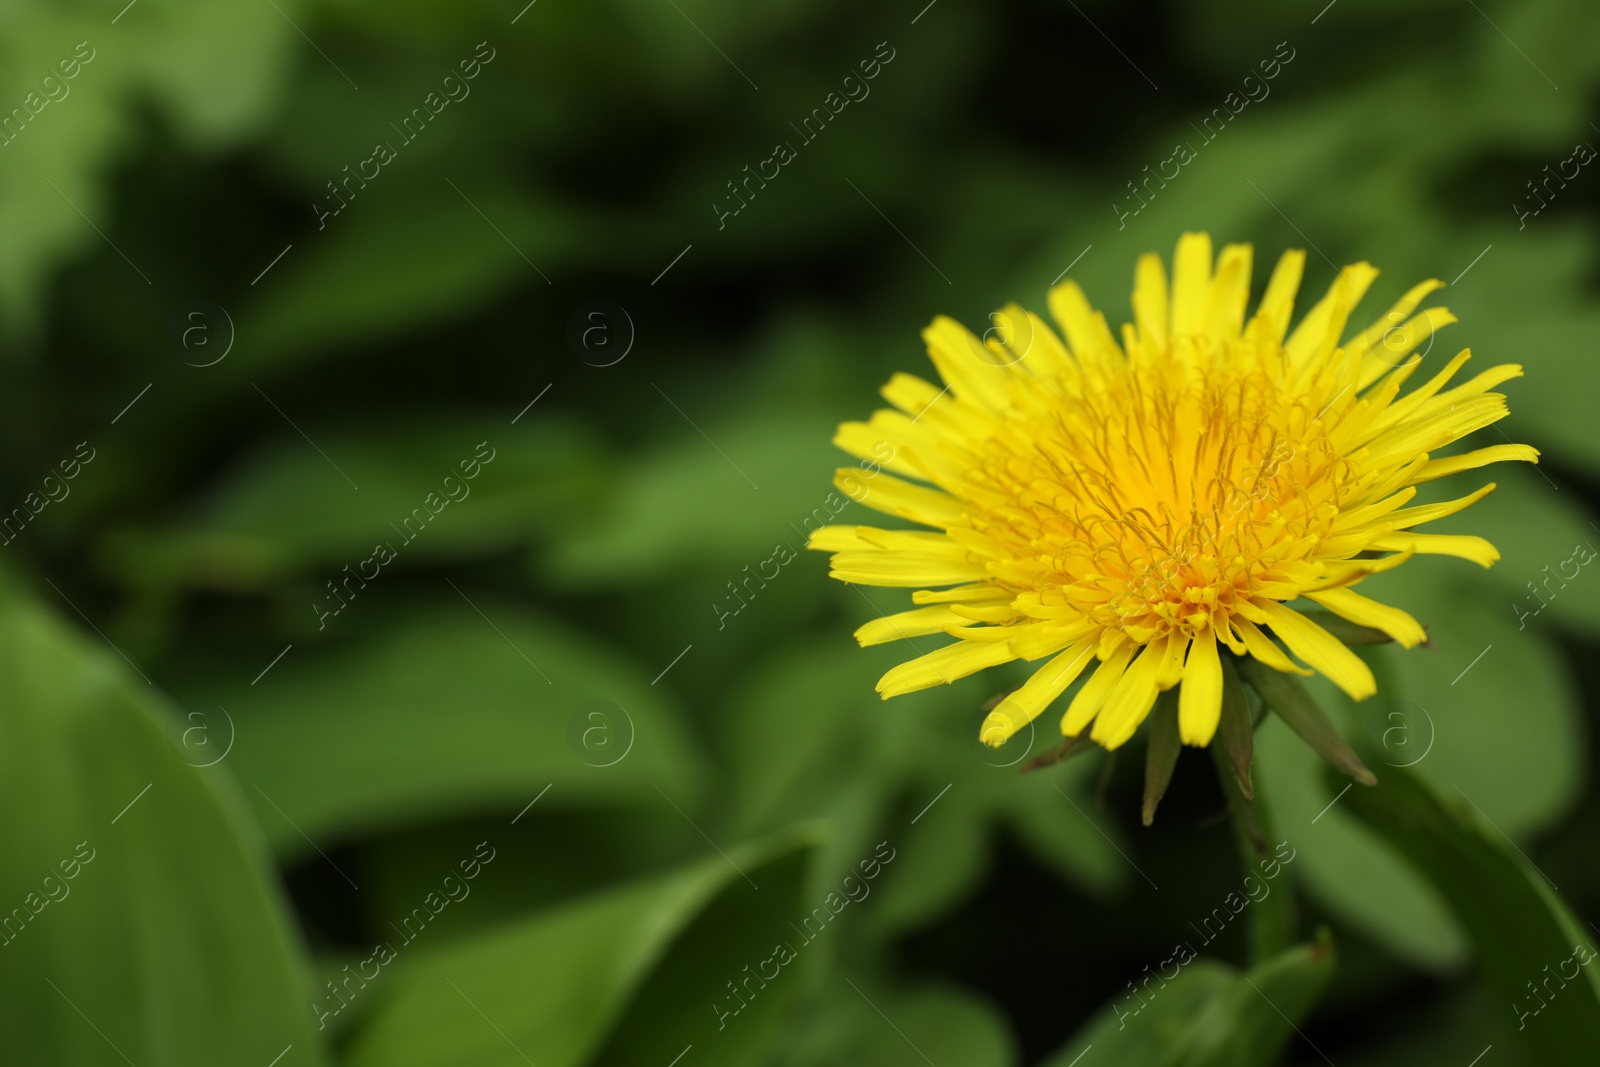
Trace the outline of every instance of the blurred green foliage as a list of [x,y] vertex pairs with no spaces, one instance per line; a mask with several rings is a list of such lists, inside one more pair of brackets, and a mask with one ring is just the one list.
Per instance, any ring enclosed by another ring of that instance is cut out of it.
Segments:
[[[1600,1006],[1590,981],[1519,1030],[1510,997],[1600,917],[1600,797],[1591,775],[1599,578],[1543,582],[1595,529],[1600,172],[1586,167],[1533,216],[1528,185],[1599,133],[1600,9],[1572,0],[1529,5],[1396,2],[1004,5],[678,2],[130,4],[16,2],[0,9],[0,107],[18,109],[0,147],[0,491],[28,522],[5,533],[0,631],[0,909],[16,908],[0,949],[5,1063],[696,1064],[1079,1064],[1207,1063],[1465,1064],[1492,1042],[1496,1064],[1587,1063]],[[900,592],[837,586],[801,545],[830,491],[833,425],[866,414],[892,371],[925,372],[916,331],[938,312],[975,324],[1010,299],[1035,308],[1066,265],[1113,321],[1122,319],[1134,258],[1196,228],[1255,243],[1258,275],[1283,247],[1309,247],[1308,289],[1360,258],[1382,267],[1367,313],[1432,275],[1460,320],[1437,343],[1526,366],[1500,431],[1545,453],[1449,528],[1489,535],[1504,557],[1491,571],[1429,557],[1371,583],[1431,627],[1432,648],[1370,650],[1383,692],[1359,706],[1317,689],[1381,780],[1348,796],[1276,720],[1257,733],[1257,783],[1297,857],[1274,891],[1299,894],[1299,947],[1251,961],[1243,923],[1228,928],[1138,1020],[1112,1007],[1240,885],[1209,759],[1185,752],[1154,828],[1139,827],[1140,759],[1077,759],[1022,777],[1016,766],[1053,745],[1051,717],[998,753],[977,744],[978,707],[1008,678],[975,680],[881,705],[871,683],[907,652],[855,648],[852,629],[907,605]],[[1281,48],[1293,61],[1134,216],[1129,188]],[[793,126],[886,50],[894,55],[812,142]],[[771,981],[734,988],[820,907],[827,926]],[[798,153],[731,218],[730,190],[778,141]],[[480,841],[496,850],[460,901],[429,905]],[[399,146],[377,175],[332,190],[378,141]],[[485,48],[494,54],[447,104],[424,101]],[[97,451],[64,493],[46,480],[82,441]],[[588,348],[577,311],[595,299],[621,307]],[[458,500],[449,486],[481,443],[495,452]],[[413,142],[395,126],[421,106],[430,117]]]

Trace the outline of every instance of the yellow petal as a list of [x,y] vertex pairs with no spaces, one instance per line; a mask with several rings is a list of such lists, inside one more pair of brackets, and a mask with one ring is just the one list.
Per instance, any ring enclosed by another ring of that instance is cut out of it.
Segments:
[[1231,244],[1224,247],[1217,260],[1216,271],[1212,279],[1202,330],[1220,345],[1239,337],[1248,303],[1252,257],[1251,245]]
[[1399,510],[1390,519],[1397,529],[1405,529],[1444,518],[1457,513],[1481,499],[1496,488],[1496,483],[1490,483],[1470,494],[1453,500]]
[[1084,620],[1063,623],[1045,622],[1013,627],[1015,634],[1011,639],[1011,649],[1018,659],[1035,660],[1047,655],[1051,655],[1075,643],[1087,634],[1095,632],[1098,628],[1092,623]]
[[848,583],[886,587],[926,587],[970,582],[986,577],[987,573],[983,565],[941,555],[873,550],[862,552],[849,551],[836,553],[830,561],[830,576]]
[[1166,271],[1159,256],[1149,252],[1138,259],[1132,302],[1142,344],[1153,351],[1165,351],[1168,338],[1168,289]]
[[1154,645],[1146,645],[1138,657],[1124,672],[1107,696],[1104,706],[1095,720],[1091,738],[1109,750],[1119,747],[1130,738],[1153,706],[1159,690],[1157,682],[1165,649]]
[[1331,352],[1337,344],[1349,315],[1379,273],[1369,264],[1362,262],[1345,267],[1330,287],[1326,295],[1312,308],[1283,345],[1294,365],[1304,365],[1314,354]]
[[1392,569],[1408,561],[1415,554],[1409,550],[1378,558],[1346,561],[1330,564],[1322,577],[1304,586],[1302,594],[1354,584],[1373,574]]
[[877,473],[877,467],[911,478],[926,478],[926,473],[908,461],[906,454],[909,442],[921,442],[923,436],[907,417],[900,413],[881,410],[869,422],[846,422],[839,426],[832,443],[842,450],[867,462],[862,468],[863,479]]
[[[1389,404],[1382,414],[1369,422],[1359,435],[1352,435],[1348,439],[1350,445],[1367,442],[1411,417],[1419,407],[1438,393],[1471,357],[1470,349],[1464,349],[1449,361],[1450,362],[1423,385],[1414,390],[1403,399]],[[1391,377],[1395,391],[1415,369],[1418,363],[1409,361],[1397,368]]]
[[959,500],[940,490],[918,486],[887,474],[880,474],[869,482],[864,481],[858,467],[846,467],[836,470],[834,484],[853,500],[882,513],[899,516],[924,525],[944,528],[960,524],[963,507]]
[[942,684],[947,684],[987,668],[1011,661],[1014,657],[1004,643],[978,643],[959,641],[892,668],[878,682],[876,689],[885,700]]
[[1257,314],[1269,327],[1269,339],[1280,345],[1286,335],[1292,317],[1294,301],[1302,278],[1306,253],[1303,249],[1287,251],[1281,256],[1274,269],[1262,298]]
[[1052,329],[1038,316],[1029,311],[1028,316],[1031,346],[1020,366],[1037,376],[1047,379],[1074,373],[1076,368],[1065,345]]
[[1100,710],[1111,690],[1122,676],[1135,651],[1140,647],[1124,641],[1100,663],[1091,677],[1074,698],[1063,717],[1062,732],[1068,736],[1078,736]]
[[852,550],[866,550],[872,547],[869,543],[862,540],[857,533],[859,527],[852,525],[825,526],[812,532],[807,540],[806,549],[811,550],[833,552]]
[[1370,442],[1365,460],[1369,465],[1381,467],[1391,463],[1407,461],[1419,453],[1429,452],[1494,423],[1509,414],[1504,395],[1491,393],[1468,398],[1456,406],[1402,423]]
[[968,556],[970,550],[966,544],[955,539],[954,535],[963,531],[944,532],[889,530],[868,526],[857,526],[856,530],[859,540],[874,549],[898,553],[914,553],[963,560]]
[[917,376],[897,371],[880,390],[881,395],[905,414],[918,420],[946,390]]
[[1522,444],[1501,444],[1478,449],[1453,456],[1430,460],[1414,478],[1414,483],[1424,483],[1464,471],[1503,461],[1523,461],[1537,463],[1540,453],[1536,448]]
[[967,602],[986,601],[1011,600],[1013,594],[1001,586],[984,583],[978,583],[940,590],[920,590],[912,594],[913,603],[921,605],[963,601]]
[[1499,551],[1484,538],[1472,535],[1452,535],[1400,532],[1390,534],[1372,543],[1377,550],[1449,555],[1467,559],[1487,568],[1500,559]]
[[1337,588],[1305,593],[1307,597],[1354,623],[1382,631],[1407,649],[1426,641],[1426,634],[1423,628],[1412,616],[1400,609],[1368,598],[1347,588]]
[[1267,611],[1269,623],[1275,633],[1296,656],[1337,685],[1354,699],[1361,700],[1376,692],[1376,683],[1369,667],[1341,642],[1323,628],[1301,614],[1274,601],[1261,601],[1261,606]]
[[1209,745],[1220,721],[1223,681],[1222,667],[1213,631],[1207,627],[1190,642],[1189,653],[1185,664],[1179,696],[1179,730],[1183,743],[1198,746]]
[[863,648],[891,641],[943,632],[946,626],[961,624],[964,620],[949,607],[941,605],[892,614],[870,621],[857,629],[854,635]]
[[1333,523],[1331,529],[1340,532],[1357,530],[1373,524],[1378,520],[1384,518],[1416,496],[1416,490],[1410,486],[1405,488],[1375,503],[1343,511]]
[[1384,333],[1380,343],[1366,351],[1357,382],[1358,389],[1364,389],[1392,368],[1399,366],[1425,341],[1432,337],[1439,329],[1457,322],[1456,316],[1444,308],[1430,308]]
[[953,603],[951,609],[959,618],[976,622],[1003,623],[1018,617],[1018,612],[1008,603],[992,601],[988,603]]
[[1213,259],[1211,239],[1207,233],[1185,233],[1180,237],[1174,257],[1174,271],[1172,305],[1172,335],[1177,336],[1197,333],[1202,330],[1207,309]]
[[1292,662],[1271,639],[1253,623],[1248,620],[1236,617],[1232,620],[1232,625],[1238,632],[1250,655],[1276,670],[1301,675],[1310,675],[1315,673]]
[[1053,288],[1047,296],[1051,312],[1066,333],[1067,342],[1080,365],[1091,366],[1117,362],[1122,353],[1102,313],[1094,311],[1081,289],[1076,283],[1069,280]]
[[1357,354],[1365,354],[1367,350],[1392,336],[1427,296],[1444,287],[1444,283],[1435,278],[1414,286],[1383,316],[1354,338],[1345,346],[1347,350]]
[[980,740],[994,747],[1001,745],[1025,725],[1033,720],[1073,682],[1092,659],[1094,641],[1085,641],[1066,649],[1035,672],[1024,685],[1006,697],[986,718],[980,731]]
[[1164,691],[1178,684],[1183,675],[1184,665],[1184,655],[1190,642],[1188,636],[1179,631],[1172,631],[1165,640],[1161,664],[1157,678],[1158,687]]
[[994,412],[1003,411],[1009,404],[1005,381],[1008,374],[998,365],[1000,361],[971,332],[951,318],[939,316],[923,333],[930,357],[956,398],[974,403]]
[[1484,393],[1502,383],[1525,375],[1523,367],[1517,364],[1503,364],[1484,371],[1465,382],[1437,396],[1420,406],[1417,413],[1419,417],[1432,414],[1439,411],[1453,408],[1459,404],[1470,402],[1471,398]]

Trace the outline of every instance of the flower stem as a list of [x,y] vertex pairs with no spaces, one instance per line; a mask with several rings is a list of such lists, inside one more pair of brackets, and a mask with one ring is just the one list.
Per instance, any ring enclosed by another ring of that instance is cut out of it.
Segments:
[[[1228,797],[1235,840],[1246,879],[1244,889],[1250,900],[1249,945],[1250,959],[1253,964],[1271,959],[1292,945],[1295,937],[1295,904],[1286,886],[1273,886],[1258,865],[1270,855],[1277,838],[1260,777],[1254,774],[1254,799],[1245,796],[1232,765],[1221,745],[1213,743],[1210,747],[1224,793]],[[1265,891],[1259,898],[1253,894]]]

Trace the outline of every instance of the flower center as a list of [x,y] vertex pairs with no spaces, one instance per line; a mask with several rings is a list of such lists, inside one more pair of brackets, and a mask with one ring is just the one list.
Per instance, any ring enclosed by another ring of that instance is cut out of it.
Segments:
[[1057,379],[1034,394],[1040,401],[1017,412],[990,442],[970,480],[972,528],[1002,545],[1012,560],[997,577],[1008,586],[1036,595],[1040,609],[1069,620],[1076,613],[1142,642],[1176,630],[1190,635],[1225,624],[1239,602],[1259,595],[1292,600],[1295,581],[1306,577],[1312,552],[1330,533],[1354,471],[1328,440],[1338,414],[1311,410],[1304,398],[1263,372],[1163,359],[1158,366],[1136,366],[1106,381],[1088,384]]

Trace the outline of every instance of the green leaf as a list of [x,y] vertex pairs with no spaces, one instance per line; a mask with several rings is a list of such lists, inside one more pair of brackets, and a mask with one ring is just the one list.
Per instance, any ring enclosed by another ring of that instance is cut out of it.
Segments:
[[595,640],[525,608],[468,586],[439,604],[374,615],[355,645],[323,649],[295,647],[259,684],[212,684],[192,705],[225,707],[244,738],[230,759],[275,847],[286,857],[331,840],[394,828],[412,821],[525,805],[549,786],[543,805],[661,804],[658,787],[687,806],[699,790],[701,762],[663,688],[652,687],[646,674]]
[[[1592,471],[1600,468],[1600,450],[1592,430],[1592,409],[1584,400],[1600,382],[1600,374],[1585,353],[1600,324],[1600,314],[1578,280],[1592,277],[1596,261],[1594,234],[1578,227],[1539,227],[1540,218],[1512,240],[1503,240],[1492,232],[1480,237],[1479,248],[1492,240],[1495,246],[1469,276],[1482,313],[1478,318],[1463,316],[1471,327],[1473,352],[1492,365],[1506,361],[1524,364],[1526,376],[1506,385],[1512,415],[1501,425],[1510,441],[1527,441],[1561,459]],[[1570,152],[1571,142],[1563,135],[1545,143],[1564,150],[1549,157],[1555,161]],[[1498,469],[1490,468],[1481,480],[1502,480]],[[1487,430],[1489,444],[1507,439]],[[1566,129],[1584,129],[1579,117]]]
[[[1443,902],[1430,887],[1344,811],[1344,801],[1363,788],[1345,780],[1340,784],[1352,787],[1339,799],[1339,790],[1326,790],[1319,768],[1327,765],[1276,717],[1269,717],[1257,732],[1255,767],[1258,781],[1272,802],[1276,824],[1291,835],[1297,855],[1293,869],[1298,881],[1318,902],[1401,958],[1422,967],[1442,971],[1457,966],[1466,952],[1464,938]],[[1338,692],[1330,684],[1319,687],[1319,698],[1334,701]]]
[[220,1063],[267,1063],[292,1044],[296,1064],[325,1062],[307,1005],[304,965],[257,835],[224,772],[188,765],[171,740],[178,729],[167,706],[108,651],[71,634],[35,605],[8,590],[0,616],[0,800],[14,814],[0,831],[0,899],[7,910],[0,959],[0,993],[13,1024],[0,1030],[0,1059],[7,1063],[142,1064],[206,1067]]
[[[444,175],[435,173],[426,180],[386,190],[381,187],[351,203],[346,217],[327,220],[325,233],[313,229],[314,213],[309,204],[305,215],[307,251],[271,285],[248,315],[254,326],[252,339],[266,359],[277,365],[298,363],[330,352],[349,352],[355,345],[392,340],[476,313],[519,281],[543,288],[547,283],[533,264],[555,270],[547,254],[561,212],[496,192],[486,193],[458,172],[455,180],[468,188],[454,191]],[[390,126],[374,114],[367,129],[382,136]],[[371,132],[362,132],[361,149],[356,159],[371,155]],[[338,202],[320,187],[313,194],[324,206]],[[573,239],[563,231],[559,240],[564,249]],[[531,263],[518,249],[530,249]],[[466,200],[470,195],[483,213]]]
[[1313,943],[1290,949],[1248,971],[1198,1012],[1184,1033],[1178,1055],[1169,1057],[1169,1067],[1265,1067],[1278,1061],[1281,1051],[1293,1041],[1305,1041],[1295,1028],[1310,1014],[1333,975],[1336,963],[1330,938],[1324,930]]
[[1156,994],[1144,1009],[1131,993],[1119,992],[1118,1001],[1069,1040],[1043,1067],[1072,1067],[1089,1047],[1098,1047],[1110,1067],[1147,1067],[1164,1062],[1164,1057],[1171,1054],[1192,1023],[1212,1003],[1221,999],[1238,979],[1237,970],[1217,960],[1201,958],[1188,963],[1178,975],[1164,985],[1151,983]]
[[[551,576],[565,582],[618,584],[689,563],[740,558],[754,566],[781,543],[801,553],[808,533],[833,522],[866,522],[864,509],[847,507],[848,499],[831,485],[831,471],[852,462],[829,443],[834,428],[829,418],[769,417],[732,424],[711,423],[687,396],[670,397],[688,419],[705,427],[713,446],[685,420],[672,445],[654,450],[630,463],[615,490],[612,510],[592,529],[573,527],[550,561]],[[661,401],[670,418],[679,419],[664,394]]]
[[1003,1019],[993,1008],[972,994],[955,989],[926,988],[881,995],[862,985],[861,1000],[871,994],[873,1003],[862,1005],[872,1013],[861,1044],[850,1054],[833,1062],[895,1067],[937,1056],[937,1060],[969,1067],[1006,1067],[1015,1060],[1011,1039]]
[[[1139,974],[1139,981],[1045,1063],[1045,1067],[1067,1067],[1091,1045],[1095,1062],[1110,1067],[1267,1067],[1276,1062],[1290,1040],[1301,1041],[1294,1028],[1312,1012],[1336,966],[1331,941],[1325,932],[1312,944],[1297,946],[1245,972],[1207,958],[1196,958],[1187,946],[1175,947],[1173,954]],[[1182,967],[1171,979],[1163,972]]]
[[1454,497],[1492,478],[1497,490],[1462,514],[1438,523],[1438,533],[1473,533],[1488,539],[1501,552],[1501,558],[1477,584],[1484,587],[1484,595],[1515,628],[1549,635],[1568,627],[1591,639],[1600,638],[1600,576],[1593,564],[1600,553],[1600,530],[1580,499],[1554,488],[1540,471],[1523,464],[1502,464],[1480,472],[1476,482],[1467,475],[1451,480],[1442,496]]
[[[816,839],[811,833],[793,833],[711,857],[682,870],[578,901],[411,960],[400,945],[392,975],[373,980],[374,1012],[354,1034],[345,1062],[351,1067],[442,1067],[446,1065],[576,1067],[580,1064],[639,1065],[667,1063],[687,1045],[695,1045],[696,1063],[729,1064],[752,1062],[770,1040],[777,1013],[806,985],[795,969],[808,967],[816,952],[789,925],[807,904],[800,893],[805,855]],[[776,942],[787,942],[794,956],[765,986],[746,977],[772,959]],[[727,984],[738,980],[748,1002],[737,999]]]
[[[1356,704],[1322,679],[1307,680],[1318,702],[1370,739],[1381,782],[1391,769],[1410,767],[1443,792],[1460,783],[1496,824],[1513,836],[1547,824],[1570,803],[1582,780],[1584,759],[1577,723],[1577,703],[1568,666],[1533,626],[1519,630],[1509,610],[1497,607],[1492,575],[1446,560],[1418,560],[1363,583],[1363,593],[1403,608],[1429,626],[1433,647],[1404,650],[1391,646],[1367,653],[1381,680],[1378,695]],[[1280,810],[1280,825],[1310,827],[1294,839],[1304,858],[1301,873],[1308,891],[1404,959],[1431,969],[1455,968],[1467,950],[1464,935],[1440,897],[1343,810],[1353,790],[1329,808],[1340,790],[1325,790],[1302,743],[1267,724],[1258,736],[1258,769]],[[1507,718],[1507,708],[1516,708],[1514,728]]]
[[1376,1032],[1354,1052],[1352,1061],[1363,1067],[1414,1067],[1418,1064],[1469,1065],[1492,1044],[1495,1063],[1504,1067],[1543,1067],[1533,1056],[1534,1051],[1519,1041],[1515,1021],[1505,1010],[1504,1002],[1479,979],[1454,985],[1446,996],[1407,1013],[1407,1025],[1398,1032]]
[[[756,665],[748,681],[733,688],[720,721],[734,788],[732,808],[740,832],[768,831],[807,814],[824,814],[837,828],[818,862],[818,877],[843,877],[858,861],[863,847],[869,848],[895,794],[915,792],[919,809],[948,783],[968,799],[963,805],[936,804],[908,831],[895,830],[896,863],[876,887],[872,915],[886,922],[914,922],[959,898],[982,874],[986,812],[965,789],[942,777],[928,767],[929,753],[917,737],[906,737],[906,718],[885,707],[871,686],[882,669],[883,652],[864,651],[842,638],[821,643],[787,648]],[[931,695],[942,706],[949,692]]]
[[[989,825],[990,812],[984,802],[967,791],[958,794],[954,782],[946,794],[939,796],[944,787],[924,778],[922,788],[912,795],[930,806],[903,832],[904,844],[897,843],[898,857],[893,869],[884,876],[883,898],[873,914],[892,931],[910,930],[949,911],[974,890],[986,871],[990,855]],[[1020,790],[1021,783],[1011,783]]]
[[[1519,1023],[1517,1039],[1537,1052],[1538,1062],[1554,1066],[1593,1064],[1595,1047],[1600,1047],[1600,969],[1584,965],[1595,957],[1595,940],[1576,921],[1549,881],[1515,852],[1511,843],[1485,822],[1468,795],[1436,795],[1416,775],[1396,770],[1377,788],[1346,799],[1351,812],[1420,872],[1446,901],[1468,933],[1487,982]],[[1566,975],[1566,962],[1572,963],[1574,974]],[[1547,984],[1558,970],[1554,985]]]
[[[313,569],[309,595],[329,599],[326,582],[343,583],[374,555],[374,545],[387,544],[397,559],[378,570],[413,567],[418,561],[458,558],[521,547],[534,535],[552,532],[591,505],[603,461],[593,439],[573,425],[543,418],[499,436],[484,430],[481,421],[427,419],[357,431],[323,432],[313,425],[320,451],[286,428],[277,441],[229,472],[217,491],[192,516],[154,529],[123,529],[106,540],[106,571],[115,579],[137,587],[199,587],[241,592],[279,590],[290,577]],[[316,615],[297,606],[309,623]]]
[[[1076,761],[1055,771],[1019,776],[1030,738],[1041,749],[1051,738],[1026,729],[998,753],[977,740],[981,693],[992,690],[993,680],[970,680],[885,704],[871,688],[893,657],[915,653],[899,649],[858,649],[844,635],[818,643],[785,646],[754,666],[748,682],[733,687],[719,722],[734,783],[736,825],[746,832],[773,828],[804,815],[826,814],[838,830],[818,866],[844,874],[858,860],[860,846],[892,835],[900,857],[885,878],[872,914],[892,928],[914,927],[958,902],[982,878],[995,825],[1004,823],[1064,880],[1101,895],[1128,878],[1127,864],[1081,812],[1073,810],[1056,786],[1078,798],[1084,778],[1096,771],[1095,761]],[[873,834],[895,802],[914,823]]]
[[877,658],[843,639],[791,646],[755,665],[748,680],[732,686],[719,730],[736,800],[729,806],[741,831],[770,830],[816,810],[854,778],[864,775],[877,748],[874,715],[885,711],[872,686],[878,671]]
[[1384,764],[1410,765],[1442,793],[1460,782],[1504,831],[1516,835],[1548,825],[1572,804],[1584,782],[1586,763],[1579,698],[1569,662],[1533,624],[1520,630],[1506,600],[1497,596],[1490,576],[1469,566],[1421,566],[1416,561],[1362,585],[1367,594],[1405,608],[1430,627],[1433,648],[1374,650],[1373,662],[1393,680],[1379,698],[1353,708],[1370,737],[1384,744]]
[[839,974],[825,978],[817,1003],[807,1005],[803,1024],[792,1028],[776,1061],[777,1067],[835,1067],[841,1063],[869,1067],[896,1067],[925,1062],[959,1064],[963,1067],[1009,1067],[1017,1059],[1004,1018],[991,1004],[969,991],[954,987],[920,985],[908,988],[885,988],[860,975]]
[[[1136,878],[1116,849],[1129,847],[1124,843],[1114,847],[1110,841],[1121,834],[1113,820],[1091,816],[1090,780],[1101,771],[1100,759],[1076,761],[1060,770],[1031,773],[1019,783],[1010,785],[997,802],[1010,827],[1057,876],[1094,896],[1105,900]],[[1071,804],[1066,797],[1076,798]]]
[[[129,13],[111,30],[105,13],[68,5],[22,4],[7,10],[7,32],[0,41],[0,87],[6,115],[32,113],[23,103],[31,92],[40,109],[2,146],[7,165],[0,169],[0,227],[9,237],[0,253],[0,314],[13,334],[35,332],[45,301],[38,298],[50,270],[72,253],[89,248],[106,257],[119,283],[144,290],[148,279],[102,244],[101,232],[119,233],[101,180],[132,139],[138,107],[151,105],[191,147],[211,151],[237,142],[262,122],[282,83],[294,28],[269,6],[249,7],[179,1]],[[151,263],[146,248],[123,235],[118,245],[132,263]],[[51,101],[40,87],[45,76],[54,76]],[[76,62],[71,79],[62,79],[62,61]]]

